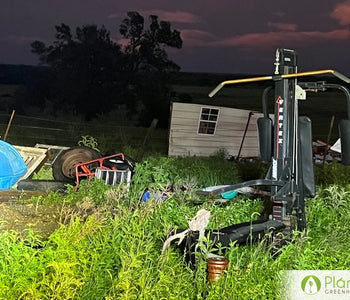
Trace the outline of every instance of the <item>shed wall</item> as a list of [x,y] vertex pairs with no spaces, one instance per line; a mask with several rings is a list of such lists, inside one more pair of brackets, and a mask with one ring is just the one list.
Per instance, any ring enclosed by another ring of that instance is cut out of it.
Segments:
[[[250,112],[251,111],[245,110],[196,104],[180,103],[176,102],[172,104],[172,110],[169,137],[169,156],[209,156],[215,154],[218,150],[222,149],[226,150],[228,154],[236,157],[239,151]],[[240,155],[240,157],[255,157],[259,156],[259,151],[257,129],[257,119],[263,115],[260,113],[252,113]],[[202,107],[219,109],[219,115],[215,134],[211,135],[205,134],[198,134],[198,126]]]

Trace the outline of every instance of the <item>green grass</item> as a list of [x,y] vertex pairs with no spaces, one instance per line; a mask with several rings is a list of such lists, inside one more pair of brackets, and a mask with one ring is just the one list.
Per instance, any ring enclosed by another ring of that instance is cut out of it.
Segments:
[[[188,221],[193,218],[199,209],[204,208],[212,212],[208,228],[213,229],[256,219],[263,210],[262,202],[258,199],[251,199],[241,195],[231,202],[219,205],[204,197],[199,198],[194,191],[209,185],[239,182],[242,174],[247,174],[248,165],[244,165],[244,173],[235,162],[229,162],[217,157],[205,159],[197,158],[170,158],[152,156],[138,164],[132,184],[128,190],[125,186],[109,187],[98,181],[83,181],[78,192],[69,191],[64,195],[54,193],[36,200],[45,203],[62,202],[66,209],[61,211],[62,225],[46,241],[29,230],[26,236],[10,231],[0,231],[0,299],[204,299],[279,299],[280,276],[281,270],[300,269],[350,269],[350,255],[348,247],[350,241],[350,230],[346,224],[350,224],[350,185],[344,182],[346,176],[336,176],[348,170],[338,164],[321,166],[317,170],[318,177],[322,173],[330,175],[317,187],[318,192],[315,198],[306,200],[307,222],[308,227],[307,234],[298,235],[275,256],[264,241],[240,247],[233,246],[228,249],[219,249],[230,261],[227,271],[219,282],[212,284],[207,283],[205,252],[213,250],[210,241],[203,239],[202,254],[198,255],[198,266],[194,271],[186,264],[183,254],[175,244],[161,254],[163,243],[172,228],[188,228]],[[165,200],[155,198],[146,202],[139,200],[146,187],[157,195],[167,195]]]

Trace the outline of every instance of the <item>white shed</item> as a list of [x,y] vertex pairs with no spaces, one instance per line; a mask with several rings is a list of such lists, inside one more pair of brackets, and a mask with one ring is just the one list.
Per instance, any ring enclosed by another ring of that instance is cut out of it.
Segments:
[[[168,156],[210,156],[222,149],[226,150],[228,154],[236,157],[239,153],[239,157],[259,157],[259,151],[257,125],[257,120],[262,114],[246,110],[198,104],[181,103],[175,102],[172,104],[170,128]],[[247,129],[245,137],[244,136],[246,127]]]

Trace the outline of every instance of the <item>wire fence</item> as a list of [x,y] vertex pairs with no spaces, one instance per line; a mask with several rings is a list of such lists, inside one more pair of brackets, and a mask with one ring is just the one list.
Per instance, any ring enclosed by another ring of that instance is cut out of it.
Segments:
[[[4,139],[6,131],[8,131],[6,138],[7,142],[14,145],[33,146],[36,144],[44,144],[75,147],[83,137],[90,136],[97,140],[100,151],[116,150],[121,151],[126,147],[133,149],[138,149],[145,146],[144,152],[148,152],[167,153],[168,145],[168,130],[156,128],[150,136],[150,129],[142,127],[122,126],[115,126],[112,124],[107,124],[101,121],[85,122],[74,122],[20,115],[15,114],[11,122],[11,114],[0,114],[0,133],[1,139]],[[150,138],[146,143],[145,137]]]

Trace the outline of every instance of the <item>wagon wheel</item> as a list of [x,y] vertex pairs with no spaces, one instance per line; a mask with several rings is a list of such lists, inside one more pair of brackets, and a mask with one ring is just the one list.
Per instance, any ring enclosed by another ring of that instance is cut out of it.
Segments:
[[76,176],[75,168],[77,164],[85,162],[96,159],[101,157],[101,154],[97,151],[93,149],[87,147],[81,146],[76,146],[78,147],[73,147],[66,150],[61,153],[56,159],[52,167],[53,176],[55,180],[64,181],[75,181],[75,174]]

